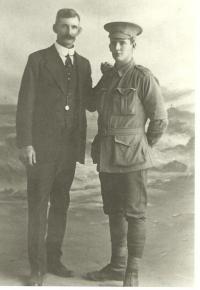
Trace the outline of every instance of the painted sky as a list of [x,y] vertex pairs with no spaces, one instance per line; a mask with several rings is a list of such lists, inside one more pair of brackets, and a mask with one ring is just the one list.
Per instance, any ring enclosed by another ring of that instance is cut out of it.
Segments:
[[80,0],[9,0],[0,0],[0,56],[0,102],[12,103],[16,103],[21,77],[29,54],[34,51],[50,46],[55,40],[55,35],[52,30],[52,26],[54,22],[56,13],[58,9],[66,7],[75,9],[81,14],[81,24],[83,30],[76,43],[76,50],[90,60],[92,67],[94,85],[100,76],[99,66],[102,61],[112,61],[108,46],[108,34],[103,30],[103,26],[106,22],[115,21],[131,21],[137,23],[142,26],[144,31],[142,35],[138,37],[136,49],[134,55],[137,64],[141,64],[150,68],[160,81],[161,85],[173,90],[181,90],[194,88],[195,72],[195,13],[194,1],[189,0]]

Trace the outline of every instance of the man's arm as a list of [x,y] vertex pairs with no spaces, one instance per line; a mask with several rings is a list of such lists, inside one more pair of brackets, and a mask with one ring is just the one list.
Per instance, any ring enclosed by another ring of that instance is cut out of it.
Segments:
[[149,75],[145,76],[143,81],[142,88],[142,100],[145,110],[150,121],[147,131],[147,139],[150,146],[152,146],[156,144],[166,129],[168,124],[167,112],[166,111],[164,101],[159,84],[158,83],[158,82],[153,75],[149,74]]
[[150,121],[147,132],[147,136],[148,144],[151,146],[155,145],[161,137],[166,129],[168,124],[168,123],[167,119],[160,119],[158,120],[154,120]]
[[87,76],[86,85],[86,109],[91,112],[94,112],[96,110],[94,94],[93,93],[92,85],[91,68],[89,61],[88,62]]
[[[103,76],[101,78],[97,84],[93,89],[92,87],[91,70],[90,64],[89,66],[89,76],[87,84],[89,84],[88,89],[88,96],[86,108],[91,112],[93,112],[97,110],[96,104],[97,102],[97,93],[102,85],[103,81]],[[113,68],[113,67],[114,66],[107,62],[103,62],[105,63],[101,63],[100,68],[103,75]]]
[[34,106],[36,96],[37,80],[37,69],[31,57],[29,57],[27,64],[25,68],[21,83],[18,99],[16,118],[17,145],[20,149],[19,156],[20,154],[20,159],[23,163],[33,165],[36,161],[36,156],[35,151],[33,147],[32,140],[32,126]]

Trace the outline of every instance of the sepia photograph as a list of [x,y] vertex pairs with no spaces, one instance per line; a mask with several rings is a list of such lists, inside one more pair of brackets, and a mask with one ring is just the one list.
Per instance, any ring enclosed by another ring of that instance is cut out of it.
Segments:
[[196,49],[196,1],[184,0],[41,0],[0,0],[0,56],[0,252],[0,286],[57,286],[100,287],[183,287],[192,288],[197,286],[195,253],[196,220],[197,208],[195,202],[195,143]]

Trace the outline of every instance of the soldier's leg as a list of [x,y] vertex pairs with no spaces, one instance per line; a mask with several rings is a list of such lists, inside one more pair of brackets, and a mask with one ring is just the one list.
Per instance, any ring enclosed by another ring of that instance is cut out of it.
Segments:
[[47,222],[47,209],[49,197],[54,176],[55,170],[54,163],[37,165],[27,167],[27,179],[28,219],[28,253],[31,269],[32,274],[40,272],[43,275],[46,271],[46,257],[45,238]]
[[120,178],[120,174],[100,173],[101,190],[102,194],[104,211],[109,217],[109,221],[111,241],[111,258],[110,263],[100,270],[99,271],[91,272],[87,274],[87,278],[94,280],[123,280],[126,265],[127,251],[127,222],[124,216],[124,207],[123,209],[124,202],[124,198],[122,194],[121,182]]
[[60,260],[62,253],[61,249],[65,232],[67,219],[67,213],[69,206],[70,201],[70,197],[69,192],[74,178],[75,170],[75,162],[73,168],[63,170],[59,172],[56,176],[53,184],[51,193],[50,198],[50,204],[48,218],[48,226],[46,242],[47,248],[47,258],[50,263]]
[[116,214],[109,214],[109,225],[110,229],[111,247],[111,258],[110,263],[113,269],[120,269],[124,270],[125,266],[126,266],[127,252],[127,243],[126,239],[127,231],[127,222],[123,214],[122,213]]
[[138,274],[140,261],[143,255],[144,248],[146,235],[145,224],[145,217],[147,201],[147,170],[142,170],[140,171],[133,172],[124,175],[125,181],[124,179],[126,198],[126,213],[128,224],[128,233],[127,237],[128,249],[128,258],[126,272],[124,282],[124,286],[138,286]]

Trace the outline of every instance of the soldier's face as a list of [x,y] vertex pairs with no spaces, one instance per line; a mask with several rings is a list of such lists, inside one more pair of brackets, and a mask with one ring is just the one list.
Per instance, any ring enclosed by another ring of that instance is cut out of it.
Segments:
[[80,25],[79,20],[77,17],[73,17],[71,18],[59,18],[56,22],[53,27],[54,32],[57,34],[57,42],[61,45],[69,48],[73,46],[75,40],[79,33],[80,33],[81,29]]
[[126,63],[132,58],[133,54],[133,44],[129,39],[111,38],[109,47],[113,57],[115,59],[116,63]]

